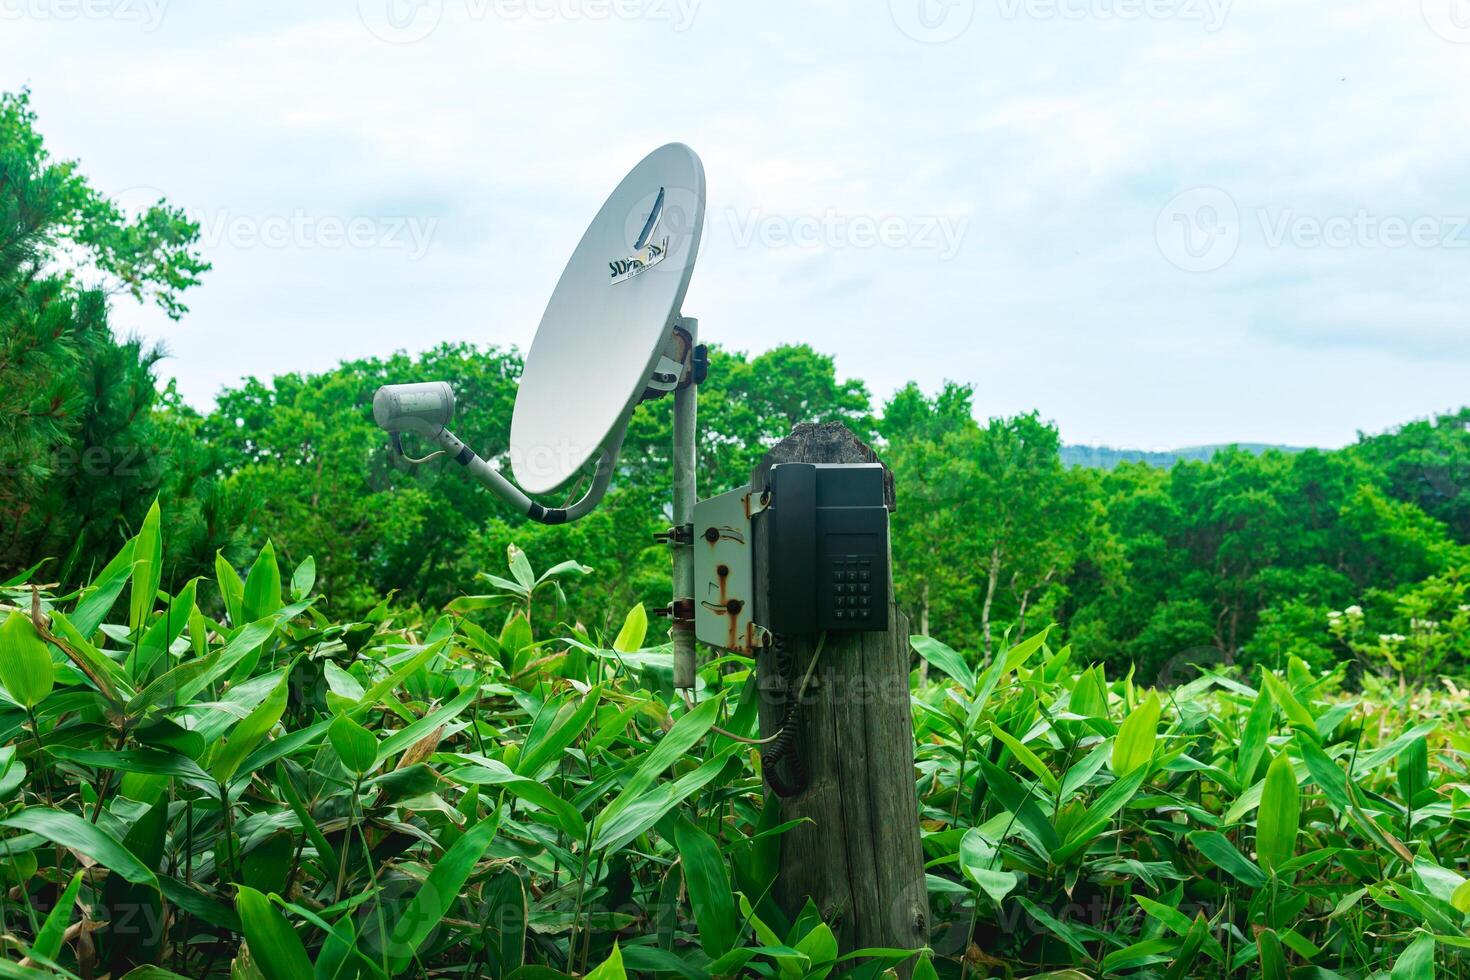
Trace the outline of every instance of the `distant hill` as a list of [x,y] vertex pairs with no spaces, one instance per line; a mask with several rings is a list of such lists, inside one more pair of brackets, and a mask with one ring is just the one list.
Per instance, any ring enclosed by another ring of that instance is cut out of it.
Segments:
[[1302,451],[1300,447],[1253,443],[1240,443],[1190,447],[1161,451],[1122,449],[1104,446],[1064,445],[1059,452],[1065,466],[1110,470],[1125,462],[1141,462],[1167,470],[1180,461],[1208,461],[1218,452],[1233,446],[1259,455],[1271,449],[1293,454]]

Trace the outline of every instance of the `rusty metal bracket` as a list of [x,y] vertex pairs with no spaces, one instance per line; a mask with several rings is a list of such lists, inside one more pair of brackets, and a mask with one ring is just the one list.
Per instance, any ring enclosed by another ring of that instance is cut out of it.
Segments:
[[698,385],[703,384],[707,377],[709,364],[708,349],[705,345],[701,344],[694,347],[690,358],[689,371],[679,384],[680,389],[692,385]]
[[641,396],[639,401],[649,401],[661,398],[672,392],[685,389],[692,385],[702,384],[707,377],[709,361],[707,346],[695,345],[691,334],[682,326],[675,326],[668,345],[662,352]]
[[692,621],[695,617],[695,602],[691,599],[679,599],[669,605],[652,610],[652,614],[658,618],[672,618],[676,623]]
[[754,623],[752,530],[749,508],[757,504],[748,486],[697,503],[694,509],[694,586],[696,605],[694,621],[697,640],[710,646],[751,654],[764,645],[761,628]]
[[675,546],[692,544],[694,540],[693,524],[685,524],[669,528],[665,531],[657,532],[653,535],[654,542],[668,544]]

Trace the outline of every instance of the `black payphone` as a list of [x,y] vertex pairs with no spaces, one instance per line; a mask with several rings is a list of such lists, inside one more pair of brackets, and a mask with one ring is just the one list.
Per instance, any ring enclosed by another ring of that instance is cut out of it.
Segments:
[[771,467],[768,486],[769,500],[757,523],[757,534],[765,534],[769,561],[768,620],[763,626],[779,636],[833,631],[882,631],[888,628],[888,516],[884,492],[884,471],[881,464],[832,464],[786,463]]

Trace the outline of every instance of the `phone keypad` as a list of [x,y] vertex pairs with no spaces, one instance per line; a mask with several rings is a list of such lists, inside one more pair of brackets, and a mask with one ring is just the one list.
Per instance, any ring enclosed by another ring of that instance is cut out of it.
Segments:
[[833,603],[833,615],[839,623],[858,627],[871,618],[873,613],[872,572],[872,562],[870,558],[858,556],[848,556],[831,559],[831,580]]

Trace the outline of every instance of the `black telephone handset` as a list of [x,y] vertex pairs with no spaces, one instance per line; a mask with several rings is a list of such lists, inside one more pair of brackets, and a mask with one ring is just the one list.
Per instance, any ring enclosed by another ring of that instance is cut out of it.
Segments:
[[787,463],[772,467],[769,479],[770,502],[764,515],[769,561],[768,629],[773,633],[787,636],[828,631],[882,631],[888,628],[888,513],[885,503],[883,467],[879,464],[829,464]]

